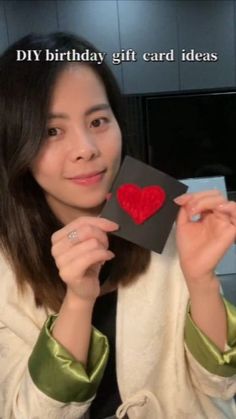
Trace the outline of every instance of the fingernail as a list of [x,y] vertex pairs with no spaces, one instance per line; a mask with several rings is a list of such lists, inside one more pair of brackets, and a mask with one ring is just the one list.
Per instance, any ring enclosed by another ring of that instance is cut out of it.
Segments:
[[201,215],[199,214],[194,214],[196,215],[191,215],[189,218],[190,221],[195,222],[199,221],[201,219]]
[[178,204],[181,204],[182,200],[181,195],[180,197],[174,198],[173,201]]
[[112,197],[112,193],[108,193],[106,196],[106,201],[109,201]]
[[117,222],[112,222],[112,223],[114,227],[114,228],[119,229],[120,228],[119,224],[115,223]]

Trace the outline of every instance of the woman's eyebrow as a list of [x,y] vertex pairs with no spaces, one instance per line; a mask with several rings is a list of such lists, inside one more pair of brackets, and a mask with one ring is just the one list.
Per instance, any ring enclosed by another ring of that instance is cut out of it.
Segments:
[[[102,110],[110,110],[111,108],[109,104],[107,103],[102,103],[93,106],[87,110],[85,112],[85,116],[88,116],[95,112]],[[69,115],[68,115],[64,113],[50,113],[48,116],[48,118],[49,120],[58,118],[63,119],[69,119]]]
[[58,118],[63,119],[69,119],[69,116],[67,114],[61,113],[50,113],[48,116],[48,118],[49,120]]
[[88,116],[93,113],[97,111],[104,110],[110,110],[111,107],[110,106],[108,103],[100,103],[102,104],[98,104],[92,107],[85,112],[85,116]]

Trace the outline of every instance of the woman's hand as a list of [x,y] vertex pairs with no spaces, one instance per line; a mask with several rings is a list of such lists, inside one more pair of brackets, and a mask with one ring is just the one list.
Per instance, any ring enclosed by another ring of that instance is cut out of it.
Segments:
[[231,223],[236,227],[236,202],[232,201],[227,201],[221,204],[217,207],[217,210],[222,213],[228,215],[229,218]]
[[[227,341],[227,318],[225,308],[220,291],[220,282],[214,274],[214,269],[230,246],[235,241],[236,231],[236,203],[230,203],[216,190],[183,195],[174,201],[181,206],[177,221],[177,244],[179,252],[181,265],[187,284],[190,296],[190,312],[193,320],[197,326],[210,340],[216,344],[221,351],[225,351],[225,345]],[[200,214],[200,219],[195,222],[191,220],[193,215]]]
[[[107,233],[119,229],[117,224],[104,218],[94,217],[80,217],[59,230],[52,235],[52,245],[51,252],[59,271],[60,278],[67,284],[67,298],[74,298],[87,301],[94,302],[100,293],[99,274],[102,264],[115,256],[112,252],[108,250],[109,242],[108,243]],[[71,232],[76,232],[77,237],[71,240],[67,235]]]
[[[234,242],[236,234],[236,203],[230,203],[216,190],[208,191],[190,194],[185,194],[174,200],[181,207],[179,213],[177,221],[177,245],[179,253],[181,266],[188,285],[202,283],[202,281],[214,278],[214,269],[230,246]],[[198,213],[201,218],[197,221],[192,221],[192,216],[196,216]]]

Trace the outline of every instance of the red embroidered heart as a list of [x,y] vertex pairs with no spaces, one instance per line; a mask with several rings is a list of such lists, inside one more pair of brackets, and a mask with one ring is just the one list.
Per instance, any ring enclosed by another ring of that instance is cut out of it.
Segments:
[[166,198],[166,194],[164,190],[159,186],[149,186],[142,188],[134,184],[124,184],[119,187],[117,191],[117,198],[120,205],[125,212],[129,214],[136,224],[141,224],[145,221],[151,217],[162,207],[164,203]]

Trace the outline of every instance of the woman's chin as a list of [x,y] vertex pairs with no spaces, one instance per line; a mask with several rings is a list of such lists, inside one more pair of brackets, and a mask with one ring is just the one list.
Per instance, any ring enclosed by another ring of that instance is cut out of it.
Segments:
[[104,195],[106,196],[101,197],[101,199],[91,199],[77,205],[77,207],[81,209],[82,210],[86,210],[90,212],[95,214],[97,213],[99,214],[107,201],[107,196],[108,194]]

